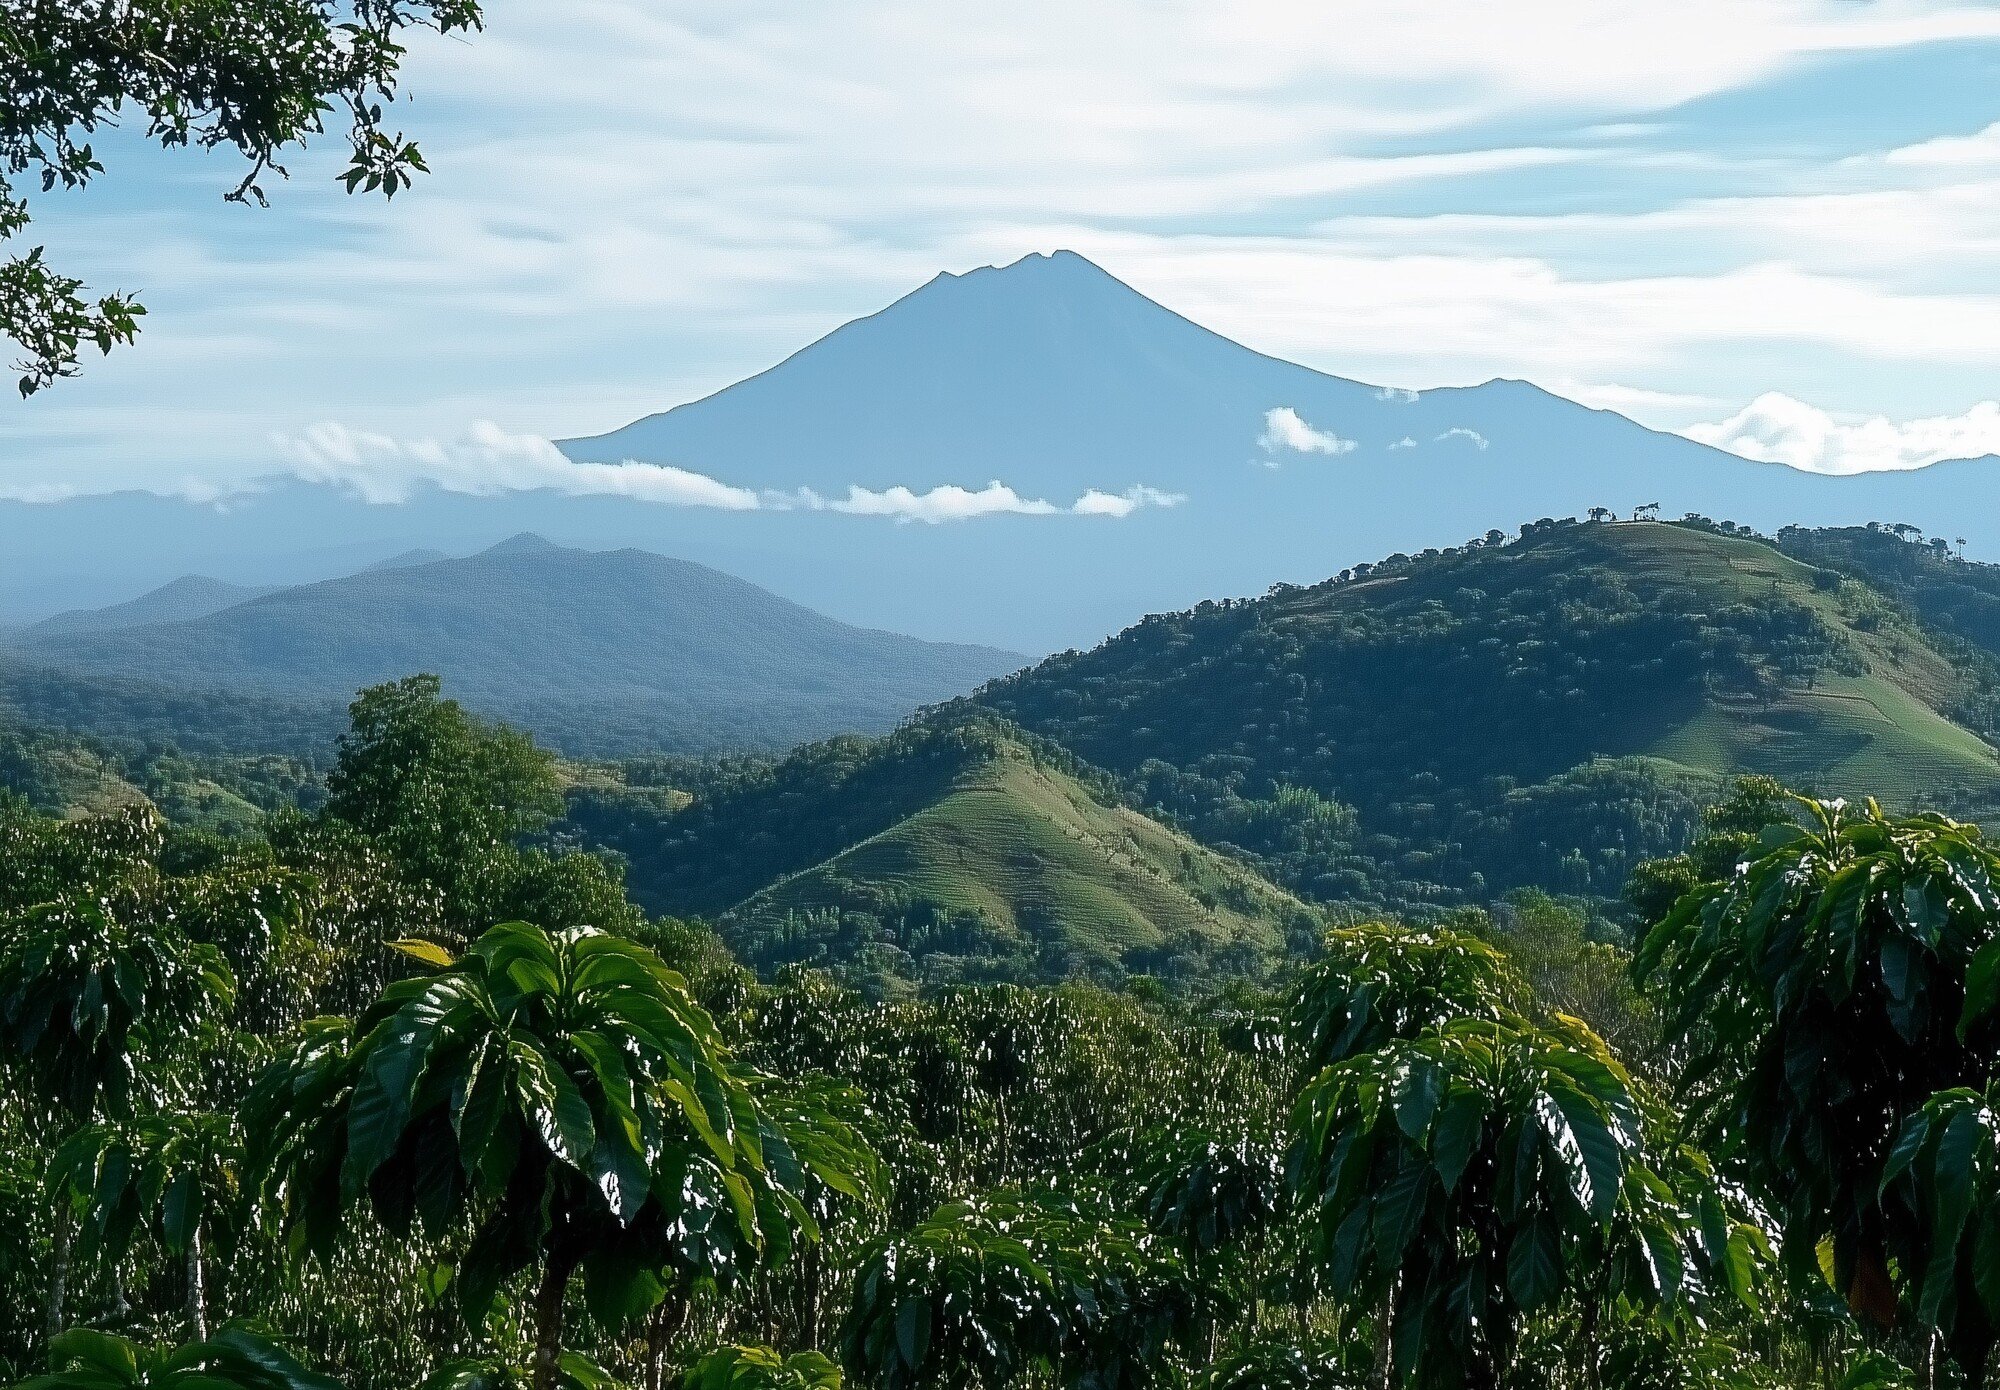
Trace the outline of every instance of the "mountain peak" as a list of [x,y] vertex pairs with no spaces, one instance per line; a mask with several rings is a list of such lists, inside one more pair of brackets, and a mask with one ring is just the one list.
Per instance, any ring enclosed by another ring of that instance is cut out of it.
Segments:
[[563,548],[539,534],[531,531],[524,531],[499,542],[485,550],[482,554],[493,556],[524,555],[549,553]]
[[942,272],[909,299],[923,300],[939,289],[980,290],[1013,300],[1031,301],[1053,295],[1086,295],[1094,293],[1132,300],[1143,300],[1143,296],[1101,266],[1074,251],[1061,249],[1045,252],[1031,252],[1005,264],[979,266],[963,272]]

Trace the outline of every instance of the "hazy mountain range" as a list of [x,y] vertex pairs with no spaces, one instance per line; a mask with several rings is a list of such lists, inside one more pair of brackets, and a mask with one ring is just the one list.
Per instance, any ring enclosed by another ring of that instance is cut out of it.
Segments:
[[[938,278],[876,314],[842,327],[767,371],[711,396],[562,447],[573,461],[666,463],[713,481],[736,511],[542,489],[474,497],[421,485],[404,502],[368,504],[338,483],[283,482],[220,507],[133,493],[41,505],[0,502],[0,617],[22,618],[117,600],[190,571],[256,584],[324,577],[417,545],[462,552],[524,528],[589,548],[636,546],[719,567],[851,623],[1032,651],[1091,643],[1144,614],[1287,582],[1311,582],[1354,562],[1458,542],[1500,524],[1657,502],[1668,516],[1694,511],[1762,527],[1900,520],[1967,542],[1968,554],[2000,558],[2000,465],[1991,460],[1939,464],[1916,472],[1831,478],[1748,461],[1514,381],[1418,392],[1376,388],[1266,356],[1197,326],[1070,253]],[[1033,511],[935,523],[838,510],[898,510],[947,485],[978,493],[997,482]],[[580,475],[561,487],[620,486]],[[1096,515],[1073,511],[1094,496]]]
[[[442,675],[450,692],[478,711],[523,724],[569,752],[702,751],[784,746],[841,732],[888,729],[920,706],[950,698],[1024,663],[1025,657],[989,648],[934,643],[841,623],[708,567],[635,550],[586,553],[525,533],[462,560],[408,556],[340,578],[263,593],[192,577],[104,612],[69,613],[19,633],[9,644],[13,662],[110,681],[142,680],[157,688],[298,703],[302,723],[316,724],[363,686],[424,671]],[[28,709],[32,721],[80,727],[59,709]],[[55,698],[70,706],[85,704],[71,692]]]

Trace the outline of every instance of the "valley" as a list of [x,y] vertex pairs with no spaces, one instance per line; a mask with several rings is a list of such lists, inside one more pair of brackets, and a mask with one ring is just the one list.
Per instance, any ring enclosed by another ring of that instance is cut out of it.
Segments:
[[[714,922],[736,956],[764,971],[810,964],[879,996],[962,981],[1160,978],[1183,990],[1226,979],[1264,980],[1311,953],[1320,923],[1387,915],[1431,921],[1533,889],[1575,903],[1612,939],[1634,929],[1623,892],[1636,865],[1681,851],[1736,778],[1757,774],[1810,793],[2000,816],[2000,654],[1988,608],[2000,586],[1987,566],[1884,530],[1787,530],[1778,538],[1702,522],[1544,521],[1451,549],[1385,557],[1317,583],[1150,617],[1104,643],[1005,673],[1012,657],[847,630],[710,571],[635,554],[590,555],[525,538],[467,560],[428,561],[246,601],[174,623],[69,618],[67,630],[25,634],[13,670],[9,783],[46,809],[94,810],[154,800],[190,822],[242,828],[312,792],[338,724],[339,688],[430,662],[469,708],[523,727],[575,768],[556,840],[610,854],[648,912]],[[598,615],[581,625],[560,616],[575,604]]]

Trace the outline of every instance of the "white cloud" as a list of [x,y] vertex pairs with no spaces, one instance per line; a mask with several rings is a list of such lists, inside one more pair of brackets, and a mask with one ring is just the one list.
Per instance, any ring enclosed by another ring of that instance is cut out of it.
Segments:
[[[948,484],[921,491],[900,485],[878,490],[850,485],[843,496],[828,496],[807,487],[790,492],[737,486],[686,468],[632,460],[614,463],[575,462],[544,436],[512,433],[490,421],[477,421],[452,440],[406,439],[323,421],[295,434],[273,435],[289,477],[345,489],[370,504],[403,504],[423,485],[475,496],[545,488],[570,495],[618,496],[658,505],[742,511],[815,511],[936,524],[999,515],[1124,518],[1143,508],[1174,508],[1187,502],[1186,495],[1137,484],[1118,494],[1092,487],[1066,505],[1024,496],[998,479],[977,490]],[[13,482],[0,477],[0,500],[50,504],[115,489],[102,482],[68,483]],[[226,486],[191,476],[153,486],[154,491],[218,507],[263,485],[265,478],[246,479]]]
[[1375,396],[1380,401],[1406,404],[1415,403],[1420,399],[1420,393],[1412,389],[1385,386],[1377,389]]
[[1355,441],[1312,427],[1291,406],[1269,409],[1264,416],[1264,431],[1256,442],[1267,456],[1273,456],[1268,466],[1278,467],[1276,456],[1287,453],[1316,454],[1336,456],[1352,452],[1357,446]]
[[1881,157],[1886,164],[1933,169],[1962,169],[2000,166],[2000,123],[1994,123],[1971,135],[1940,137],[1891,150]]
[[1171,508],[1183,504],[1187,499],[1185,494],[1167,492],[1141,485],[1129,489],[1121,494],[1109,494],[1096,489],[1089,490],[1073,504],[1070,510],[1076,515],[1123,517],[1145,506]]
[[1448,442],[1456,440],[1463,440],[1483,451],[1489,447],[1489,440],[1477,431],[1464,427],[1453,427],[1436,436],[1435,442]]
[[827,498],[808,488],[791,494],[766,494],[774,507],[797,507],[857,515],[890,517],[900,522],[941,523],[1004,514],[1039,516],[1070,515],[1122,518],[1143,507],[1175,507],[1186,501],[1185,496],[1138,485],[1118,495],[1091,488],[1066,508],[1041,498],[1026,498],[997,480],[976,491],[955,485],[942,485],[920,493],[901,485],[878,491],[851,485],[844,498]]
[[1410,449],[1418,447],[1418,442],[1414,437],[1406,436],[1391,443],[1387,447],[1392,450]]
[[573,495],[617,495],[655,504],[753,511],[761,505],[757,493],[670,465],[629,461],[614,463],[577,462],[566,457],[550,440],[534,435],[509,433],[489,421],[478,421],[457,441],[401,440],[328,422],[279,441],[295,475],[307,481],[343,486],[373,504],[405,502],[419,485],[429,484],[451,492],[480,495],[545,488]]
[[1884,417],[1844,419],[1787,395],[1775,392],[1762,395],[1726,421],[1692,426],[1684,431],[1689,437],[1754,460],[1782,464],[1808,472],[1839,475],[1919,468],[1940,461],[2000,454],[2000,402],[1982,401],[1960,415],[1894,422]]

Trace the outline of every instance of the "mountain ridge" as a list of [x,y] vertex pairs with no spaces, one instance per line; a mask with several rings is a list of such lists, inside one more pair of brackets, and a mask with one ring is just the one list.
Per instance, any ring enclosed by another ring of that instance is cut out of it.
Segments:
[[944,645],[837,622],[715,569],[637,549],[593,552],[560,547],[525,532],[471,557],[359,573],[280,590],[200,618],[92,633],[31,635],[16,641],[17,656],[46,665],[109,674],[140,670],[163,685],[236,689],[274,699],[345,702],[357,688],[421,671],[435,671],[471,709],[524,724],[562,748],[588,752],[781,746],[846,730],[885,730],[920,706],[957,694],[1019,661],[1015,654],[967,645]]
[[[703,474],[751,499],[817,497],[827,506],[674,507],[588,491],[602,480],[478,497],[419,484],[401,505],[373,505],[330,484],[273,483],[227,509],[128,494],[38,507],[0,502],[0,590],[16,615],[35,592],[97,593],[122,573],[188,572],[228,554],[245,568],[293,574],[307,548],[428,545],[460,554],[529,528],[589,549],[644,546],[710,565],[856,625],[1037,653],[1090,644],[1149,613],[1176,611],[1215,595],[1256,595],[1276,582],[1304,583],[1381,554],[1455,545],[1499,522],[1661,503],[1664,513],[1722,516],[1766,530],[1898,519],[1967,539],[1969,554],[2000,560],[2000,461],[1835,478],[1747,460],[1500,375],[1476,386],[1394,391],[1283,360],[1205,328],[1070,252],[935,279],[721,390],[562,447],[584,462],[652,461]],[[997,481],[1019,501],[971,520],[929,524],[907,505],[939,488],[983,489]],[[1068,510],[1091,489],[1117,498],[1142,487],[1183,500],[1087,517]],[[1293,411],[1299,428],[1265,443],[1271,411]],[[857,487],[863,513],[843,514]]]

